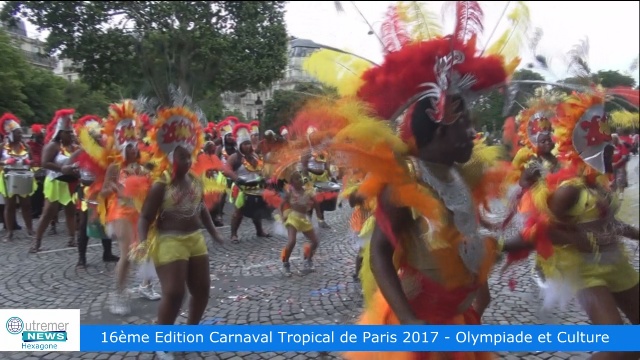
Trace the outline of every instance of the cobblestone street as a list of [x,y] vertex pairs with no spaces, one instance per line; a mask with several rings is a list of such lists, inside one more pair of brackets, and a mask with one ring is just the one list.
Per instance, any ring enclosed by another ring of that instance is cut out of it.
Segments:
[[[293,277],[287,278],[282,274],[279,255],[287,240],[276,236],[266,239],[256,237],[251,221],[245,220],[240,231],[241,244],[233,244],[228,241],[223,245],[209,243],[212,285],[210,302],[202,324],[341,324],[354,322],[360,313],[362,302],[359,285],[352,278],[356,254],[348,232],[348,217],[351,211],[345,203],[345,207],[327,215],[327,221],[333,229],[319,231],[321,242],[315,261],[316,271],[305,276],[296,271],[302,268],[302,240],[298,245],[292,257]],[[58,226],[59,236],[46,236],[42,244],[47,250],[35,255],[28,254],[29,242],[24,231],[18,231],[13,243],[0,243],[0,308],[81,308],[83,324],[151,324],[155,317],[158,303],[135,297],[132,303],[132,315],[123,317],[111,315],[108,310],[109,293],[114,289],[114,265],[101,262],[102,248],[98,241],[91,240],[87,255],[89,267],[85,270],[76,270],[77,252],[75,248],[65,248],[66,234],[64,223]],[[536,286],[530,276],[530,264],[516,266],[504,277],[495,272],[491,279],[492,304],[484,318],[486,324],[536,324],[547,323],[584,324],[588,319],[575,303],[566,311],[544,316],[538,315],[539,303]],[[176,358],[193,359],[297,359],[340,359],[339,354],[299,353],[210,353],[180,353]],[[0,358],[21,359],[151,359],[155,355],[146,353],[0,353]],[[625,220],[638,226],[638,156],[628,166],[630,186],[626,191],[621,215]],[[518,353],[500,354],[504,359],[586,359],[588,354],[557,353]],[[635,267],[638,268],[638,242],[627,241]],[[513,292],[508,285],[510,276],[518,280]],[[229,239],[229,226],[219,229],[225,239]],[[182,313],[178,322],[186,322],[186,313]],[[132,276],[131,287],[138,284]]]

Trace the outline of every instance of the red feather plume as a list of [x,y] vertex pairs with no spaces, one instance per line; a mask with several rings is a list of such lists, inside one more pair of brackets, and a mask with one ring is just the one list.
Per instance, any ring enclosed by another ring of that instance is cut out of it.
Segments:
[[45,139],[45,143],[49,143],[52,139],[55,132],[55,130],[57,123],[61,117],[68,116],[75,114],[75,110],[73,109],[61,109],[57,111],[56,112],[52,120],[47,126]]
[[518,140],[518,132],[514,116],[506,119],[506,120],[503,126],[503,143],[511,145],[511,155],[513,158],[519,149]]
[[237,138],[237,133],[242,129],[244,129],[248,131],[250,135],[251,131],[251,127],[247,124],[243,123],[237,123],[233,128],[233,136]]
[[85,127],[88,122],[95,121],[99,123],[100,124],[102,124],[102,118],[96,115],[86,115],[81,118],[73,125],[77,132],[79,128]]
[[232,125],[233,126],[234,126],[241,121],[236,117],[234,116],[229,116],[225,118],[224,121],[226,121]]
[[637,108],[640,106],[640,92],[638,89],[634,89],[629,87],[616,87],[606,91],[610,95],[618,96],[623,98],[633,105]]
[[31,126],[31,130],[33,134],[37,134],[42,133],[45,127],[41,124],[34,124]]
[[10,121],[14,121],[20,124],[20,121],[14,114],[10,113],[5,113],[0,119],[0,133],[4,136],[8,135],[5,133],[4,126],[5,122]]
[[401,21],[398,12],[398,7],[394,5],[388,7],[385,18],[381,26],[381,35],[385,53],[397,51],[410,42],[411,39],[404,25]]
[[482,24],[484,16],[482,9],[477,1],[456,1],[456,23],[454,33],[454,38],[465,44],[475,36],[483,31],[483,24]]

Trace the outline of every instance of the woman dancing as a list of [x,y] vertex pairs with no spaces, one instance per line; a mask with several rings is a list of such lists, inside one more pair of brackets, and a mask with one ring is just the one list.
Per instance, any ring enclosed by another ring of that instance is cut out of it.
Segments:
[[78,170],[73,164],[81,151],[75,143],[74,132],[72,125],[74,109],[63,109],[56,112],[52,121],[47,127],[47,133],[42,158],[42,167],[47,170],[47,174],[44,185],[45,205],[42,216],[36,230],[36,235],[29,252],[36,253],[41,250],[41,242],[46,229],[57,216],[60,205],[64,209],[69,239],[67,246],[72,247],[76,246],[75,236],[76,226],[75,216],[76,210],[74,195],[80,176]]
[[300,232],[311,242],[311,245],[305,245],[303,253],[304,263],[304,269],[307,271],[313,271],[313,264],[312,260],[319,243],[317,236],[315,232],[308,212],[314,208],[318,208],[318,204],[314,198],[314,190],[304,187],[304,180],[301,172],[295,172],[290,176],[288,189],[280,206],[280,211],[282,215],[282,221],[288,233],[288,242],[286,246],[282,251],[281,258],[283,265],[283,269],[286,276],[291,276],[289,258],[296,244],[297,233]]
[[135,200],[131,195],[131,189],[125,189],[131,185],[133,179],[144,178],[148,176],[148,171],[139,161],[140,124],[139,116],[135,109],[135,103],[131,100],[125,100],[122,104],[112,104],[109,109],[109,115],[104,124],[104,132],[109,142],[106,147],[111,164],[107,169],[102,189],[100,195],[106,203],[107,212],[106,217],[106,229],[108,237],[118,241],[121,255],[116,268],[116,283],[117,287],[115,297],[110,309],[113,314],[124,315],[130,312],[129,304],[125,291],[126,281],[130,266],[130,261],[128,256],[130,248],[136,245],[137,239],[137,225],[139,217],[139,211],[136,207]]
[[[605,93],[601,88],[588,93],[574,94],[559,106],[557,118],[553,125],[564,167],[561,171],[548,175],[528,192],[522,200],[530,203],[523,238],[536,251],[549,288],[544,297],[547,306],[560,302],[562,306],[575,295],[594,325],[623,324],[619,309],[632,324],[639,324],[639,274],[631,265],[620,236],[639,241],[640,234],[637,228],[622,222],[615,217],[618,207],[617,195],[609,190],[609,175],[613,173],[611,136],[604,106]],[[638,359],[638,353],[598,353],[593,359]],[[516,258],[522,258],[522,244],[508,243],[503,246],[508,251],[517,250]]]
[[[31,205],[31,200],[30,196],[34,194],[37,189],[37,184],[34,176],[32,179],[33,185],[30,193],[26,194],[15,194],[12,189],[8,189],[6,182],[7,168],[16,165],[29,166],[31,163],[31,155],[28,147],[23,141],[19,118],[18,120],[13,114],[7,113],[0,118],[0,132],[9,139],[4,145],[2,151],[1,158],[4,168],[0,173],[0,194],[5,198],[4,217],[4,223],[6,224],[7,234],[4,240],[5,242],[12,241],[13,237],[13,233],[16,217],[16,206],[19,201],[24,222],[29,236],[33,236]],[[31,169],[26,170],[31,173]]]
[[190,173],[192,162],[200,152],[204,140],[198,118],[193,112],[184,107],[173,107],[160,110],[157,115],[153,139],[154,153],[159,159],[158,176],[144,203],[138,228],[142,253],[146,249],[148,254],[154,262],[161,285],[162,297],[158,311],[157,323],[161,325],[173,325],[180,310],[185,293],[185,284],[191,294],[187,324],[194,325],[199,323],[208,303],[210,286],[209,261],[207,246],[203,232],[203,226],[216,242],[222,243],[204,201],[203,186],[198,177]]

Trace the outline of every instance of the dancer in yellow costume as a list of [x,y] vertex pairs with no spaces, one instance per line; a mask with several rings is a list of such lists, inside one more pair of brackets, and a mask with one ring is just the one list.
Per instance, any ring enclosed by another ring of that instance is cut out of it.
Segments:
[[[384,135],[385,124],[365,124],[348,126],[336,135],[331,150],[340,167],[357,169],[368,174],[357,192],[366,199],[377,198],[376,225],[372,238],[369,258],[372,274],[362,278],[363,282],[375,281],[378,289],[368,305],[359,324],[480,324],[480,318],[489,301],[487,279],[495,258],[496,240],[479,235],[479,210],[492,198],[501,198],[508,166],[495,161],[501,156],[500,149],[479,144],[474,147],[475,132],[470,121],[469,106],[478,95],[506,82],[520,61],[516,53],[503,52],[506,39],[517,37],[512,28],[493,46],[481,53],[476,47],[477,30],[481,29],[482,11],[477,2],[456,2],[456,27],[452,36],[411,39],[406,33],[385,44],[386,55],[384,64],[364,70],[362,61],[347,62],[343,53],[332,57],[339,64],[356,64],[340,74],[356,73],[349,87],[344,79],[350,76],[335,76],[334,83],[342,95],[355,95],[373,110],[375,117],[393,121],[402,116],[400,135],[405,144],[403,149],[393,137],[371,150],[373,142]],[[492,357],[491,353],[414,353],[410,352],[382,353],[346,353],[346,359],[427,359],[450,358],[484,359]],[[314,65],[326,65],[316,72],[330,80],[327,64],[330,50],[320,50],[310,56],[305,66],[312,74]],[[387,21],[394,23],[394,30],[407,25],[398,20],[401,4],[390,8]]]
[[45,206],[36,231],[36,235],[30,250],[31,254],[40,251],[41,244],[44,232],[58,212],[61,205],[64,209],[69,239],[67,246],[76,247],[75,235],[76,225],[75,217],[76,209],[74,198],[75,190],[79,183],[80,174],[77,168],[73,165],[81,150],[75,143],[75,137],[72,123],[75,110],[71,109],[63,109],[56,112],[52,121],[47,127],[47,132],[42,157],[42,168],[48,170],[44,185]]
[[[154,263],[161,284],[162,298],[158,311],[157,323],[161,325],[173,325],[179,313],[187,287],[191,295],[187,324],[193,325],[199,323],[208,303],[210,286],[209,261],[207,246],[203,232],[203,226],[214,240],[221,243],[222,241],[215,229],[212,219],[204,203],[203,185],[198,176],[190,173],[190,167],[203,146],[204,138],[198,117],[195,112],[187,108],[183,106],[166,107],[158,111],[153,136],[153,152],[159,162],[157,177],[144,203],[138,228],[141,243],[136,256],[150,256]],[[176,99],[175,103],[184,104],[184,100]]]
[[[4,215],[4,223],[6,224],[7,234],[4,240],[6,242],[12,240],[14,227],[16,216],[16,206],[19,201],[28,236],[33,236],[31,205],[31,200],[30,196],[34,194],[37,189],[37,184],[33,173],[29,167],[31,163],[31,155],[28,146],[24,144],[22,137],[22,132],[19,119],[12,114],[6,113],[0,119],[0,134],[7,138],[2,150],[0,161],[2,161],[3,168],[0,172],[0,194],[5,198]],[[8,173],[7,169],[15,166],[20,166],[24,169],[8,176],[14,175],[18,176],[23,180],[32,182],[31,191],[27,194],[16,194],[6,187],[7,181],[6,177]]]
[[[625,237],[638,241],[640,236],[637,228],[622,222],[615,217],[618,208],[617,199],[608,187],[612,166],[613,149],[610,130],[604,107],[605,93],[603,89],[591,89],[584,93],[575,93],[559,106],[557,118],[553,125],[563,166],[562,170],[554,174],[548,174],[543,181],[538,181],[522,200],[530,202],[523,239],[530,242],[539,256],[548,287],[545,294],[545,305],[566,304],[575,294],[593,324],[623,324],[619,309],[632,324],[639,324],[639,274],[632,266],[620,237]],[[594,357],[606,359],[622,358],[637,359],[639,354],[600,353]],[[506,244],[507,250],[513,244]]]

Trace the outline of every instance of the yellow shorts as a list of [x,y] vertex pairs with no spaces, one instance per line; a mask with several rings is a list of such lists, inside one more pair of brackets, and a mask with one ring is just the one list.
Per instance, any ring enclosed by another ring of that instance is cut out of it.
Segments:
[[182,234],[170,233],[158,234],[155,240],[154,249],[151,256],[156,267],[178,261],[186,261],[193,257],[207,255],[208,251],[203,231],[199,230],[192,233]]
[[611,265],[593,264],[583,264],[581,267],[582,287],[583,289],[601,286],[607,287],[612,293],[616,293],[628,290],[638,284],[640,276],[630,263],[627,257],[623,257],[625,259]]
[[305,233],[313,230],[313,225],[310,220],[307,216],[296,211],[293,211],[289,209],[285,210],[284,214],[287,219],[284,224],[286,228],[286,226],[291,226],[300,232]]

